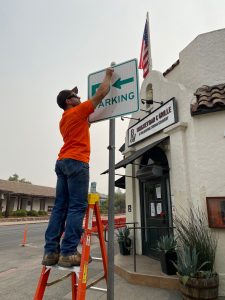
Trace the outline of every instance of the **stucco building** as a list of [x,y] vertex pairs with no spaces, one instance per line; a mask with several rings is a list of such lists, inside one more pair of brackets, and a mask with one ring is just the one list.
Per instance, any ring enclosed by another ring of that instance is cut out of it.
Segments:
[[[49,213],[51,212],[54,205],[56,189],[51,187],[37,185],[15,181],[4,180],[0,179],[0,212],[4,212],[8,216],[12,211],[16,211],[22,209],[28,211],[34,210],[37,211],[45,211]],[[107,200],[108,196],[97,192],[100,197],[100,203],[101,203]]]
[[2,180],[0,178],[0,211],[5,212],[6,216],[10,214],[10,212],[18,210],[23,209],[27,211],[33,210],[38,211],[42,211],[51,212],[54,204],[55,196],[55,188],[48,187],[19,182],[14,181]]
[[[156,241],[165,231],[165,227],[173,227],[173,218],[185,208],[200,207],[207,215],[207,197],[216,197],[220,204],[220,211],[217,217],[220,218],[221,226],[210,226],[214,227],[225,227],[225,89],[225,29],[219,30],[199,35],[179,53],[179,59],[167,70],[163,74],[155,70],[151,71],[148,77],[143,81],[140,92],[142,100],[140,106],[141,110],[131,116],[141,121],[131,120],[127,132],[124,152],[124,159],[116,165],[116,168],[126,167],[126,175],[133,177],[126,177],[126,211],[127,222],[136,222],[145,227],[152,227],[152,230],[142,230],[138,236],[137,253],[157,258]],[[216,256],[216,269],[220,276],[220,295],[225,295],[225,262],[224,258],[225,244],[225,228],[211,228],[218,234],[218,246]]]

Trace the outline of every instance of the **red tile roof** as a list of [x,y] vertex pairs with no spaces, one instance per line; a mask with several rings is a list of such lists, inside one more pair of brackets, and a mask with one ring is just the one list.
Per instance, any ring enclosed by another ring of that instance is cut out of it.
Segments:
[[179,59],[173,64],[172,65],[172,66],[167,69],[163,74],[164,77],[169,73],[180,63]]
[[192,115],[216,111],[225,109],[225,83],[221,84],[219,84],[211,86],[203,85],[202,87],[198,88],[194,94],[196,97],[196,101],[195,103],[191,105],[191,113]]

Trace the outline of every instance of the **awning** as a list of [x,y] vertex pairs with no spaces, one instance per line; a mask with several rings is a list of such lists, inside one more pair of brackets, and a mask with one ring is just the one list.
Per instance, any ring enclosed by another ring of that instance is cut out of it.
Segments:
[[[135,152],[135,153],[128,157],[122,160],[115,165],[115,169],[118,169],[122,167],[126,167],[126,166],[134,161],[145,153],[149,150],[156,146],[169,137],[166,137],[164,138],[146,146],[143,148]],[[109,169],[100,174],[105,174],[109,172]]]
[[116,180],[115,183],[115,187],[116,187],[124,189],[126,188],[125,185],[125,176],[122,176],[122,177]]

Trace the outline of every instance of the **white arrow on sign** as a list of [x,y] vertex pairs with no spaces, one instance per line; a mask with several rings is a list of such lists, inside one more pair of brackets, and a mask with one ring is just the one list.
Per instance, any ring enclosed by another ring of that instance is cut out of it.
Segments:
[[[138,79],[137,60],[133,59],[123,63],[113,66],[114,72],[112,77],[110,91],[102,101],[96,108],[94,112],[89,116],[89,122],[95,122],[112,118],[132,113],[139,110],[139,86]],[[95,95],[96,91],[99,87],[104,78],[105,74],[105,69],[97,72],[93,73],[88,76],[88,97],[89,99]]]

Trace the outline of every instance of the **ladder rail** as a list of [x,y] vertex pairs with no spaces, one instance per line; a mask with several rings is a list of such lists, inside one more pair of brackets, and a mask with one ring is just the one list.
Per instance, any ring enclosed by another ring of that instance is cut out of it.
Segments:
[[102,223],[101,220],[99,205],[97,203],[94,208],[95,209],[95,213],[97,225],[99,237],[99,240],[102,254],[103,264],[104,271],[106,282],[107,280],[108,271],[107,264],[108,261],[107,254],[104,239],[104,228]]
[[42,269],[40,277],[38,283],[36,291],[34,296],[34,300],[42,300],[44,295],[45,290],[47,282],[50,272],[51,269],[49,267],[49,269],[45,266],[43,266]]
[[83,241],[82,250],[82,254],[80,266],[80,272],[78,280],[78,282],[77,299],[80,300],[85,299],[86,291],[87,278],[88,266],[89,257],[90,253],[91,235],[92,225],[92,221],[94,209],[95,204],[88,204],[88,207],[86,215],[85,224],[85,229]]

